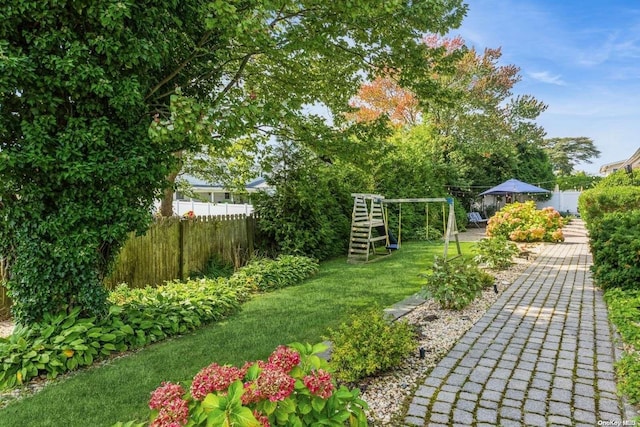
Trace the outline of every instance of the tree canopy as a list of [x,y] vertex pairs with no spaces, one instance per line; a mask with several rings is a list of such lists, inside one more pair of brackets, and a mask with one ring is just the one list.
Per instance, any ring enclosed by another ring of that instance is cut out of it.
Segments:
[[580,163],[592,163],[592,159],[599,157],[601,153],[596,147],[593,140],[587,137],[582,136],[580,137],[573,137],[553,138],[545,139],[543,143],[543,147],[547,153],[553,165],[554,170],[560,175],[569,175],[574,171],[574,167]]
[[371,79],[389,70],[401,70],[402,85],[426,100],[437,91],[438,83],[423,72],[422,61],[434,50],[420,41],[423,33],[443,33],[459,25],[466,9],[461,0],[320,2],[313,0],[198,1],[194,0],[108,0],[100,2],[65,0],[54,2],[18,0],[0,6],[0,195],[1,199],[0,252],[11,260],[9,286],[16,321],[35,322],[44,314],[80,305],[89,314],[100,314],[105,308],[105,293],[100,282],[129,231],[143,231],[151,219],[152,202],[167,185],[167,177],[176,169],[177,153],[197,150],[204,144],[222,148],[241,138],[268,138],[275,134],[302,142],[321,155],[339,155],[341,138],[332,136],[325,119],[308,115],[309,106],[322,105],[335,115],[348,109],[348,102],[364,77]]

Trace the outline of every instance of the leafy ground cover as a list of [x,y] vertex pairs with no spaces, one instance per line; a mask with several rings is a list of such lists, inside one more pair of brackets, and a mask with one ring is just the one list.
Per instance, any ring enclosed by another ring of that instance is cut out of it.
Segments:
[[[119,420],[144,419],[148,416],[148,402],[150,394],[162,381],[184,381],[190,379],[203,367],[212,363],[241,365],[246,361],[266,358],[278,345],[294,342],[320,342],[330,326],[335,328],[353,314],[374,304],[388,306],[420,290],[424,284],[423,274],[432,264],[433,256],[442,254],[442,246],[422,243],[408,243],[391,257],[375,263],[356,265],[346,264],[343,257],[322,264],[318,274],[301,285],[276,291],[251,300],[243,305],[242,311],[220,322],[201,328],[194,333],[155,344],[126,357],[116,359],[107,364],[82,371],[48,386],[36,395],[11,404],[0,411],[0,425],[59,426],[109,426]],[[463,253],[471,253],[471,244],[463,244]]]
[[616,365],[619,390],[630,399],[632,403],[637,405],[640,401],[640,295],[640,290],[632,289],[611,288],[606,291],[605,296],[609,312],[609,318],[616,327],[625,344],[625,354]]

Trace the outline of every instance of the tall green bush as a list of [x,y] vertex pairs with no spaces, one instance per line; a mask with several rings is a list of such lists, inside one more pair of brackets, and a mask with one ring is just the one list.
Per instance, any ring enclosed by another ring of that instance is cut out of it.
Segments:
[[585,191],[580,195],[578,202],[578,207],[582,218],[586,221],[589,228],[592,228],[592,223],[600,219],[603,215],[613,212],[635,209],[640,209],[640,187],[634,186],[620,186],[606,187],[599,184],[596,188]]
[[640,283],[640,209],[629,211],[604,214],[599,220],[591,224],[590,231],[590,242],[594,261],[592,269],[598,285],[605,289],[614,287],[623,288],[637,288]]
[[272,193],[260,193],[254,197],[254,207],[260,218],[258,222],[258,230],[261,235],[261,242],[271,244],[261,249],[272,252],[313,257],[321,260],[346,253],[353,202],[348,184],[341,179],[339,166],[327,165],[307,150],[284,146],[279,149],[282,157],[288,160],[267,176],[267,182],[276,190]]

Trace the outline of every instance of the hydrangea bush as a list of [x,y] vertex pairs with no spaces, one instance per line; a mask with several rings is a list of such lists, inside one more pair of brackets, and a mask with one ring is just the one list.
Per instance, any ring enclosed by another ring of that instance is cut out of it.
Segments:
[[[248,362],[243,367],[223,366],[214,363],[204,368],[195,376],[187,390],[180,384],[164,382],[152,394],[148,405],[152,412],[149,427],[212,426],[262,427],[281,426],[301,427],[310,425],[367,426],[365,411],[367,404],[359,398],[359,389],[350,390],[343,386],[338,387],[328,370],[328,363],[316,355],[328,348],[323,344],[314,345],[294,343],[287,346],[278,346],[266,361]],[[126,424],[118,423],[113,427],[135,425],[130,422]]]
[[491,237],[502,236],[510,240],[520,242],[536,242],[540,241],[551,242],[560,242],[564,241],[564,236],[562,230],[564,222],[560,214],[553,207],[547,207],[541,210],[537,210],[534,201],[529,201],[522,203],[517,202],[507,205],[489,219],[487,227],[487,235]]

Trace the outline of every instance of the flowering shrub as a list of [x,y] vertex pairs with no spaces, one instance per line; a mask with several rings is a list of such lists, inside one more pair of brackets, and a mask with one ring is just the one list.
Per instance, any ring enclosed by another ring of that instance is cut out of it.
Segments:
[[513,241],[526,242],[542,241],[551,242],[560,242],[565,240],[561,229],[564,224],[562,217],[554,208],[548,207],[541,210],[537,210],[534,201],[528,201],[524,203],[513,203],[506,206],[489,219],[487,227],[487,235],[491,237],[499,236],[503,236]]
[[[358,398],[359,389],[351,391],[343,386],[338,388],[327,370],[328,364],[316,355],[321,352],[328,348],[323,344],[314,345],[295,343],[288,346],[279,346],[266,361],[248,362],[243,367],[223,366],[214,363],[202,369],[194,378],[188,393],[181,385],[165,382],[152,393],[149,406],[153,412],[150,427],[215,426],[257,427],[324,425],[343,426],[347,423],[351,426],[367,426],[365,411],[367,403]],[[115,424],[121,427],[133,424],[129,422]]]

